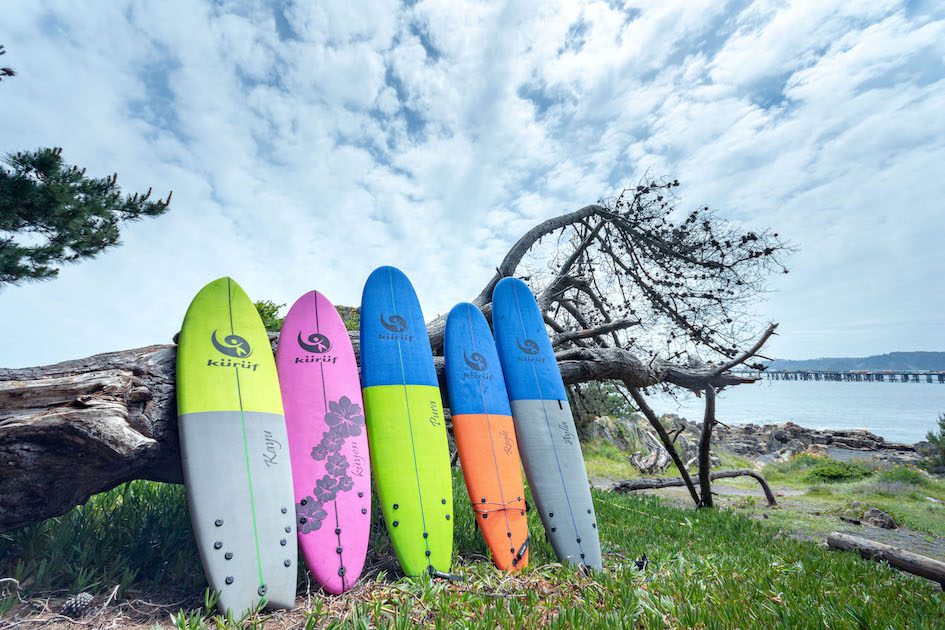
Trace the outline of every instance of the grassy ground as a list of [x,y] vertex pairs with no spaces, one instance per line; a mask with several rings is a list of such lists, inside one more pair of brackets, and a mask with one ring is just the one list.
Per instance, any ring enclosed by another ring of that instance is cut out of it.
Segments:
[[[817,539],[846,522],[840,518],[854,519],[860,517],[867,508],[876,507],[891,514],[898,524],[920,534],[925,534],[927,539],[945,538],[945,479],[932,477],[915,468],[904,466],[881,468],[866,460],[843,463],[816,456],[800,455],[787,462],[769,464],[762,469],[763,475],[782,496],[779,500],[783,509],[776,511],[764,511],[761,499],[752,501],[750,497],[730,502],[729,506],[754,514],[765,513],[773,523],[786,529],[799,531]],[[755,488],[755,482],[748,480],[726,480],[727,484],[746,490]],[[932,555],[945,558],[945,543]]]
[[[520,574],[507,577],[493,569],[475,526],[460,476],[455,479],[456,516],[455,563],[466,579],[459,583],[399,577],[384,531],[375,532],[369,569],[359,588],[341,597],[324,596],[302,575],[300,579],[300,597],[296,611],[260,615],[244,620],[244,625],[269,621],[278,627],[411,627],[415,625],[489,627],[748,627],[771,626],[852,628],[945,626],[945,596],[933,585],[846,553],[830,552],[731,510],[697,511],[669,506],[657,498],[594,492],[605,557],[605,570],[589,576],[556,564],[535,512],[530,513],[532,565]],[[204,584],[181,487],[135,482],[99,496],[61,518],[0,536],[0,576],[5,577],[0,604],[0,626],[21,621],[67,623],[54,614],[67,596],[83,589],[96,594],[96,607],[115,594],[106,611],[85,621],[87,626],[152,627],[158,625],[191,628],[224,626],[226,622],[203,608]],[[634,561],[645,554],[649,562],[641,571]]]

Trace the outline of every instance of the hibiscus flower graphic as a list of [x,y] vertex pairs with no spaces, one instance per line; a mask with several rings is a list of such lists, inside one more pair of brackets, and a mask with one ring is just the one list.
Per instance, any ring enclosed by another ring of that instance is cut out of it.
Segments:
[[329,411],[325,417],[325,421],[332,430],[332,434],[342,437],[355,436],[360,435],[364,422],[364,417],[360,405],[352,403],[350,399],[346,396],[342,396],[338,402],[329,401]]
[[322,508],[322,504],[314,499],[310,495],[295,505],[296,509],[298,526],[298,530],[304,534],[320,529],[322,523],[327,516],[327,512]]
[[344,438],[347,436],[339,436],[331,434],[333,429],[324,433],[321,443],[328,453],[333,453],[338,451],[344,446]]
[[335,477],[339,477],[345,474],[349,464],[345,456],[338,453],[335,453],[327,457],[326,466],[326,472]]
[[319,461],[326,459],[328,455],[328,450],[325,445],[323,440],[322,442],[314,447],[311,452],[311,456],[314,460]]
[[338,492],[346,492],[350,491],[353,487],[353,479],[346,474],[338,478]]
[[336,498],[338,490],[338,481],[332,475],[325,475],[316,481],[316,485],[314,489],[314,493],[317,499],[323,504],[332,501]]

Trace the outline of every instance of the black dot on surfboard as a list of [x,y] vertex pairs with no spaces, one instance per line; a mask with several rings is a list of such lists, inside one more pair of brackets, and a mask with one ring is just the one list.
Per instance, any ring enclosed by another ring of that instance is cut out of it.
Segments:
[[396,527],[399,525],[399,521],[394,520],[392,524],[395,528]]
[[302,500],[301,498],[300,504],[303,506],[307,505],[307,499],[303,498]]
[[261,596],[265,595],[267,591],[267,588],[265,584],[263,584],[257,589],[257,593]]
[[290,526],[286,526],[285,528],[285,532],[288,533],[292,532],[291,531],[291,527]]
[[423,533],[423,538],[428,538],[429,534],[426,532]]
[[[513,555],[515,551],[514,548],[510,548],[510,553],[513,553]],[[517,560],[513,560],[513,564],[517,564]]]
[[366,508],[362,508],[361,511],[362,514],[366,514],[367,513],[367,509]]
[[336,553],[340,555],[340,553],[341,555],[343,550],[341,546],[340,546],[336,548]]
[[425,554],[429,557],[431,555],[431,551],[430,550],[426,550]]
[[521,512],[522,517],[523,516],[525,515],[525,511],[523,509]]
[[486,519],[488,516],[487,512],[482,514],[483,519]]
[[281,509],[281,513],[284,514],[288,513],[287,512],[287,508],[286,507],[282,507]]
[[307,522],[307,518],[305,517],[301,517],[299,520],[300,524],[304,524]]
[[286,546],[287,544],[287,540],[283,538],[283,539],[280,540],[280,545],[282,546]]
[[549,515],[550,518],[553,518],[554,517],[554,513],[552,512],[550,512]]
[[576,541],[579,545],[581,542],[581,538],[577,538]]
[[227,560],[231,560],[233,557],[233,553],[231,552],[226,552],[225,555],[225,559]]
[[507,532],[507,537],[511,538],[512,536],[511,532]]
[[335,534],[338,535],[342,534],[341,533],[341,529],[340,528],[336,528],[335,530]]
[[481,503],[485,504],[486,502],[486,498],[483,497],[481,500]]
[[444,497],[442,500],[441,498],[441,503],[445,505],[447,502],[447,501]]
[[583,560],[585,558],[585,554],[583,553],[581,553],[580,556]]
[[223,543],[219,541],[218,541],[214,543],[214,549],[220,550],[223,546]]
[[556,530],[556,527],[552,527],[551,530],[553,532],[557,531]]
[[232,584],[234,582],[234,578],[231,576],[227,576],[225,580],[225,583],[228,585]]
[[451,516],[448,514],[446,515],[445,516],[446,520],[450,520]]
[[284,566],[288,567],[291,565],[291,561],[288,559],[287,558],[284,562]]
[[338,569],[338,575],[340,576],[344,576],[346,572],[346,568],[342,567]]
[[591,509],[587,509],[587,513],[590,514],[591,514],[592,510]]
[[592,523],[592,528],[595,528],[595,530],[597,526],[596,523]]
[[395,503],[393,505],[393,509],[399,509],[399,504]]
[[222,519],[218,519],[216,520],[215,521],[215,525],[218,527],[222,526],[224,521]]

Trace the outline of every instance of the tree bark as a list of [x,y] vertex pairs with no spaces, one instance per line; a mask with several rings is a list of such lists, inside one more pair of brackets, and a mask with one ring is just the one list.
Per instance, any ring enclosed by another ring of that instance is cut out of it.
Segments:
[[[91,496],[129,480],[142,479],[181,483],[175,390],[176,345],[158,345],[103,354],[48,366],[0,370],[0,532],[65,513]],[[644,387],[667,381],[685,387],[751,382],[755,379],[726,373],[719,375],[704,369],[692,369],[656,362],[646,365],[629,352],[618,348],[590,348],[558,353],[561,374],[566,384],[617,378],[632,387]],[[441,355],[434,359],[442,383],[444,363]],[[358,356],[358,333],[350,334]]]
[[828,535],[827,540],[827,546],[832,549],[854,551],[864,558],[880,562],[885,561],[897,569],[917,575],[936,582],[945,590],[945,562],[881,543],[855,536],[835,532]]
[[[643,478],[627,480],[617,483],[612,490],[618,492],[629,492],[648,489],[657,489],[669,487],[680,487],[688,484],[681,478]],[[745,476],[753,477],[762,488],[766,501],[770,507],[776,507],[777,503],[774,495],[765,479],[757,472],[746,469],[714,472],[709,475],[712,480]],[[701,475],[696,475],[695,483],[700,483]]]

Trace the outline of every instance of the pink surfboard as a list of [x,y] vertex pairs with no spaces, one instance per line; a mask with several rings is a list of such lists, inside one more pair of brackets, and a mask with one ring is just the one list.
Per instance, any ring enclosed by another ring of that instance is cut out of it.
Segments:
[[364,565],[370,533],[370,464],[358,368],[348,333],[340,316],[332,304],[320,293],[313,291],[302,295],[289,310],[280,334],[276,360],[285,413],[294,486],[299,547],[313,577],[329,593],[338,594],[350,589],[358,580]]

